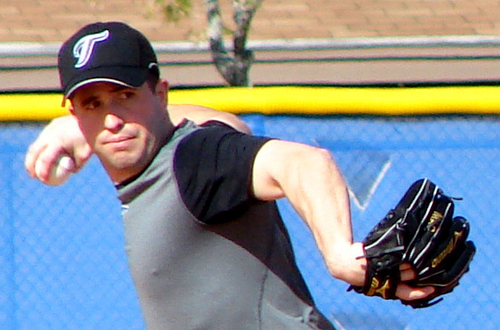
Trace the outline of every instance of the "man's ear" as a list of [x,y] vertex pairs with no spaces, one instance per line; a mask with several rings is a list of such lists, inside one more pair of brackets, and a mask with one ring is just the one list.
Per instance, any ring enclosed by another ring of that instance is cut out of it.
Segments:
[[74,116],[75,115],[74,110],[74,108],[72,104],[71,103],[68,107],[68,109],[71,114],[72,115]]
[[168,95],[169,85],[167,80],[163,79],[159,79],[155,89],[156,95],[158,95],[161,99],[162,102],[164,102],[165,108],[168,102]]

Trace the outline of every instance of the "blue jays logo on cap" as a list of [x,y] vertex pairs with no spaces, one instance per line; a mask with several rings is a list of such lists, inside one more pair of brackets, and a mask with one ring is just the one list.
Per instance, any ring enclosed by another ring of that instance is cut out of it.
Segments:
[[76,68],[80,68],[86,65],[89,61],[93,52],[95,46],[97,42],[105,41],[109,36],[109,32],[110,31],[106,30],[99,33],[88,35],[83,37],[75,43],[73,49],[73,53],[74,57],[78,59],[77,63],[73,66]]

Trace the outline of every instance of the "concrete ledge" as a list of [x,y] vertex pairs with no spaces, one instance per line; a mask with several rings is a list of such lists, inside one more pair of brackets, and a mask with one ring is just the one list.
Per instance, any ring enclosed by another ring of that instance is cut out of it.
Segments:
[[[250,40],[248,43],[248,48],[257,51],[268,51],[285,50],[298,51],[310,49],[343,49],[408,47],[412,48],[419,47],[480,47],[491,46],[500,47],[500,36],[430,36],[359,38],[315,39],[284,39],[262,40]],[[50,56],[56,56],[61,43],[47,43],[13,42],[11,43],[0,43],[0,57]],[[158,53],[177,53],[202,52],[209,51],[208,42],[153,42],[154,47]],[[231,50],[231,43],[227,42],[226,47]]]
[[[312,84],[341,85],[433,84],[438,83],[465,84],[500,82],[500,37],[468,36],[444,37],[378,38],[348,39],[306,39],[255,41],[249,42],[249,48],[254,51],[255,60],[250,70],[249,78],[253,86]],[[0,91],[9,92],[57,91],[60,87],[56,67],[56,55],[59,44],[24,44],[0,44],[0,57],[2,61],[0,68]],[[153,43],[157,50],[163,76],[175,87],[224,86],[224,81],[214,66],[206,43]]]

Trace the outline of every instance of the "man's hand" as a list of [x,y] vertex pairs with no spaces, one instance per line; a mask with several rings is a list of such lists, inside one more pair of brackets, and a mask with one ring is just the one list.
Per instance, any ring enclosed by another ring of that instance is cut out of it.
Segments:
[[411,265],[407,263],[400,264],[400,274],[402,283],[399,284],[396,290],[396,295],[400,300],[405,301],[409,301],[422,299],[427,297],[432,294],[435,290],[433,286],[417,287],[412,287],[404,283],[416,279],[416,274]]
[[[338,245],[327,253],[333,258],[326,262],[330,272],[333,276],[355,286],[362,286],[365,280],[366,273],[367,261],[364,257],[363,244],[361,243],[350,244]],[[411,287],[406,282],[416,279],[416,274],[411,265],[407,263],[404,263],[399,266],[401,282],[397,286],[395,294],[398,299],[405,301],[418,300],[426,297],[434,292],[434,288],[430,286],[420,287]]]
[[82,134],[76,120],[73,116],[68,115],[54,119],[46,126],[36,140],[30,145],[25,158],[25,167],[28,173],[32,178],[36,178],[43,182],[47,182],[52,169],[56,164],[59,158],[64,155],[68,155],[73,159],[74,165],[73,172],[76,172],[83,167],[92,155],[92,151]]

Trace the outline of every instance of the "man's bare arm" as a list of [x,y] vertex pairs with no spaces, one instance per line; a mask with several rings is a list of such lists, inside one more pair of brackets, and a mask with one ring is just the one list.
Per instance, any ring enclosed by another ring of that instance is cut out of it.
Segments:
[[[63,155],[69,155],[74,161],[73,171],[75,173],[83,167],[92,155],[92,150],[81,133],[75,117],[68,115],[53,119],[43,130],[35,141],[30,145],[25,158],[25,167],[28,173],[32,178],[36,178],[43,182],[47,182],[52,168],[56,165],[57,160]],[[251,132],[248,126],[240,119],[235,115],[200,106],[192,105],[169,105],[168,112],[173,124],[177,125],[185,118],[190,120],[200,125],[209,121],[220,121],[240,131],[250,134]],[[38,175],[34,168],[38,167]]]
[[[324,258],[327,268],[334,277],[357,286],[363,285],[366,271],[366,262],[362,243],[353,242],[350,206],[347,187],[342,175],[329,151],[311,146],[286,141],[272,140],[264,145],[257,154],[253,170],[253,190],[256,197],[263,200],[274,200],[279,198],[286,197],[310,229],[317,245]],[[420,299],[432,293],[433,289],[429,287],[417,288],[412,288],[404,284],[400,284],[396,293],[398,297],[405,300]],[[400,269],[403,281],[412,279],[415,275],[412,270],[405,265]]]

